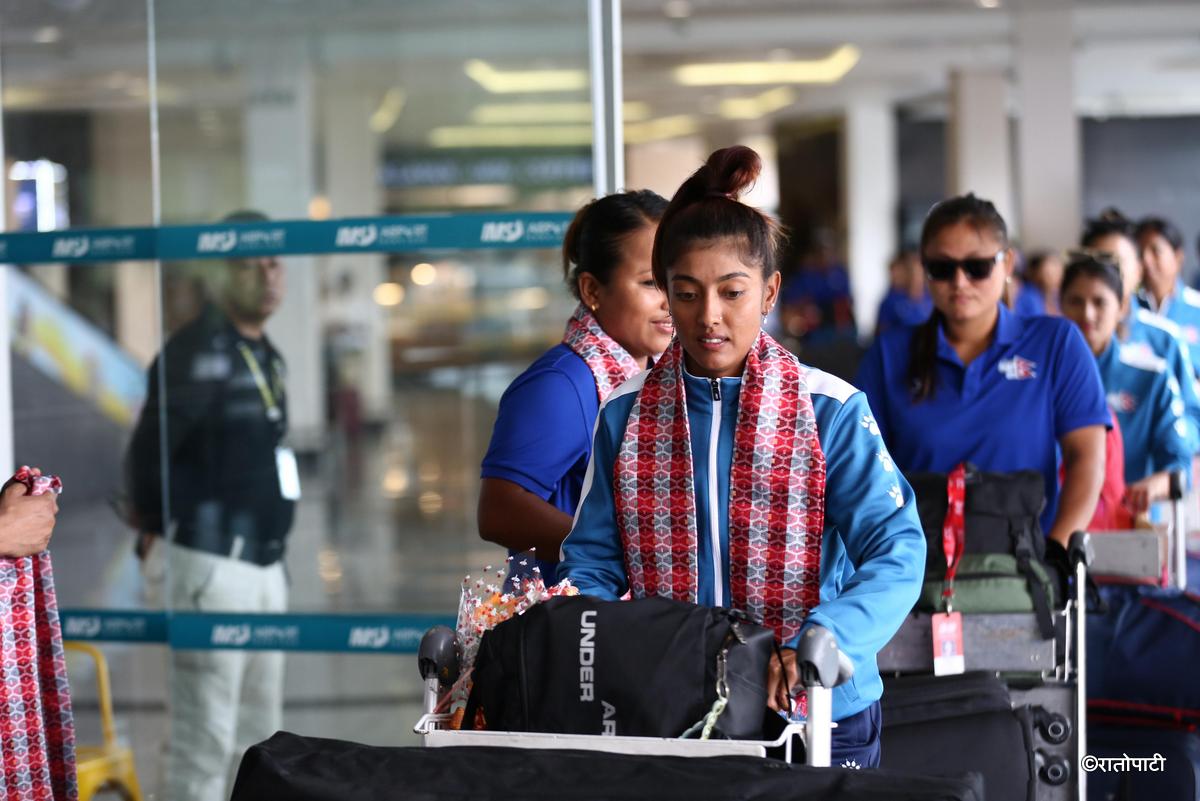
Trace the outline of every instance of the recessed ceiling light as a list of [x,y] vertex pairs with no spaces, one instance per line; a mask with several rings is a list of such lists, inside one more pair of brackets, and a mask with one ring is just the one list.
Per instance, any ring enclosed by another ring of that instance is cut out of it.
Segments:
[[434,265],[427,263],[419,263],[413,267],[410,273],[410,279],[415,285],[422,286],[428,286],[434,283],[437,277],[437,270]]
[[387,307],[398,306],[403,302],[405,295],[405,291],[403,286],[394,282],[385,282],[377,285],[374,289],[372,294],[374,300],[378,305]]
[[755,120],[767,115],[791,106],[796,100],[795,91],[788,87],[780,87],[762,93],[753,97],[736,97],[726,98],[720,101],[718,112],[721,116],[731,120]]
[[[483,125],[553,124],[590,123],[593,115],[592,104],[586,101],[573,102],[543,102],[485,103],[475,108],[471,113],[472,122]],[[644,102],[631,101],[623,104],[623,116],[626,121],[640,121],[650,118],[650,107]]]
[[368,126],[373,133],[380,134],[385,133],[395,125],[405,105],[407,97],[405,92],[401,89],[393,87],[387,90],[376,109],[372,112],[368,120]]
[[1001,0],[977,0],[978,5],[982,8],[987,9],[994,9],[999,8],[1001,4]]
[[861,54],[857,47],[847,44],[839,47],[824,58],[808,60],[731,62],[725,63],[695,63],[682,65],[674,70],[675,81],[686,86],[717,86],[783,84],[830,84],[838,81],[857,64]]
[[586,89],[588,85],[588,75],[585,70],[575,69],[546,69],[505,71],[496,69],[486,62],[478,59],[473,59],[466,62],[463,69],[469,77],[490,93],[506,93],[572,91]]

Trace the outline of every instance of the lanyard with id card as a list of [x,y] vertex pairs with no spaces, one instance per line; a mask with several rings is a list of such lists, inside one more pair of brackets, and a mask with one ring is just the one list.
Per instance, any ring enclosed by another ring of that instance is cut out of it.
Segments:
[[[262,398],[267,419],[273,423],[281,421],[283,416],[281,405],[277,400],[257,359],[245,342],[238,341],[237,347],[247,365]],[[281,496],[286,500],[297,501],[301,496],[301,490],[297,460],[294,452],[290,447],[277,446],[275,450],[277,472]]]
[[942,596],[945,611],[933,614],[931,623],[934,664],[934,672],[936,676],[961,674],[965,672],[965,659],[963,643],[963,626],[961,612],[953,611],[953,583],[959,562],[965,549],[965,466],[960,463],[947,477],[947,511],[943,526],[942,543],[947,565]]

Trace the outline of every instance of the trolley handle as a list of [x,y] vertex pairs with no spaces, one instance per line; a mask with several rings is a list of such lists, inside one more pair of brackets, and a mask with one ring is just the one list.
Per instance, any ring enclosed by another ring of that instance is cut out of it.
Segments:
[[444,690],[450,688],[459,676],[460,666],[460,659],[455,632],[447,626],[435,626],[427,631],[421,641],[418,652],[418,668],[421,676],[424,680],[424,699],[423,710],[426,715],[433,713]]
[[1186,492],[1187,476],[1185,470],[1176,470],[1169,473],[1169,499],[1173,501],[1179,501],[1183,499]]
[[832,719],[832,689],[849,680],[854,672],[853,664],[847,655],[839,648],[834,634],[824,627],[815,625],[805,629],[796,648],[796,662],[800,679],[808,699],[805,737],[808,766],[828,767],[831,762],[832,729],[836,725]]
[[839,686],[847,681],[853,676],[854,670],[853,664],[847,655],[839,649],[835,635],[825,627],[815,625],[806,629],[797,646],[796,660],[800,681],[804,688],[819,687],[830,689]]

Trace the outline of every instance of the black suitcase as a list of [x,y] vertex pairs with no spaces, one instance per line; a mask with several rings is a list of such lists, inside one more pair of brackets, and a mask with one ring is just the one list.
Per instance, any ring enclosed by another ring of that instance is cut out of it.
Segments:
[[1033,801],[1037,798],[1039,782],[1061,786],[1071,779],[1074,767],[1067,758],[1040,741],[1044,735],[1035,732],[1035,724],[1044,724],[1047,713],[1038,706],[1014,706],[1007,685],[993,673],[970,673],[959,676],[913,676],[886,680],[882,703],[881,766],[934,775],[967,770],[982,775],[988,801]]
[[925,777],[884,770],[856,770],[816,768],[751,757],[690,758],[615,754],[594,751],[536,750],[496,747],[376,747],[278,732],[271,739],[250,748],[241,762],[231,801],[367,801],[390,799],[420,799],[424,801],[475,801],[489,799],[544,801],[549,798],[571,801],[632,801],[636,799],[708,799],[765,801],[985,801],[978,776]]
[[[1197,801],[1200,797],[1200,734],[1184,729],[1158,729],[1123,726],[1089,724],[1088,737],[1089,756],[1092,760],[1088,777],[1088,801]],[[1099,759],[1116,759],[1124,761],[1126,757],[1142,760],[1162,756],[1162,762],[1123,764],[1120,770],[1113,770],[1116,766],[1108,762],[1100,770]]]

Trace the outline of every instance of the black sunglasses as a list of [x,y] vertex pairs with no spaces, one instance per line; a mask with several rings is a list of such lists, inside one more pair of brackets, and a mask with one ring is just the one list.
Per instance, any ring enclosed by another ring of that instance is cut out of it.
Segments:
[[971,280],[984,280],[990,276],[994,268],[1003,258],[1006,251],[1002,250],[991,258],[943,259],[937,258],[923,259],[923,265],[929,278],[935,281],[948,281],[953,279],[959,266]]

